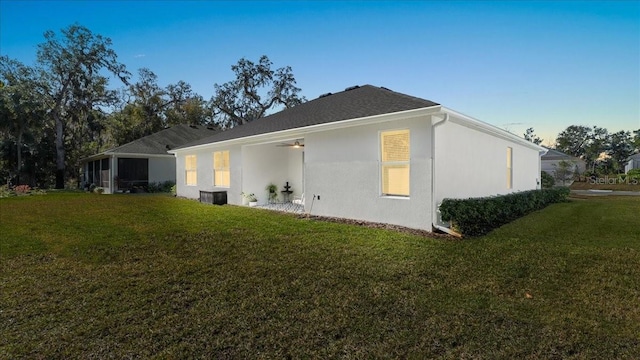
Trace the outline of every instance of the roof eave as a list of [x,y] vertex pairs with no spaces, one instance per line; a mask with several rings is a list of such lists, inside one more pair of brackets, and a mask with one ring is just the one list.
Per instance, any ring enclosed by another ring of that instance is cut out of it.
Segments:
[[109,150],[104,152],[87,157],[79,160],[80,163],[84,162],[107,158],[115,156],[118,157],[134,157],[138,158],[151,157],[174,157],[174,155],[169,153],[165,154],[138,153],[122,153],[114,152]]
[[283,138],[303,137],[304,134],[345,128],[367,124],[372,124],[397,120],[402,119],[407,119],[439,113],[442,105],[435,105],[433,106],[420,108],[390,113],[381,114],[370,116],[337,121],[295,128],[266,133],[220,141],[169,150],[168,153],[173,154],[185,151],[195,151],[213,146],[227,146],[239,144],[245,144],[249,142],[258,142],[267,140],[271,141]]
[[442,106],[442,112],[447,113],[453,117],[451,121],[467,127],[473,128],[488,134],[505,139],[536,150],[538,151],[540,155],[544,155],[548,150],[542,146],[536,144],[507,131],[499,128],[495,126],[479,120],[472,117]]

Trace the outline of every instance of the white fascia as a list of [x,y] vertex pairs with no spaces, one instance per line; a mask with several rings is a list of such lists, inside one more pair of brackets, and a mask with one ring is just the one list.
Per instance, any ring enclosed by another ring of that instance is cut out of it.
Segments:
[[442,112],[450,115],[449,121],[473,129],[483,132],[487,134],[511,141],[538,151],[540,155],[546,154],[547,149],[539,145],[537,145],[514,134],[487,123],[466,115],[445,107],[442,107]]
[[440,113],[441,105],[390,113],[358,118],[344,120],[279,131],[238,138],[211,143],[198,145],[174,150],[169,150],[168,153],[175,154],[179,152],[191,152],[212,147],[229,146],[239,144],[244,144],[246,145],[255,143],[281,141],[285,139],[292,139],[303,138],[305,134],[316,132],[326,131],[352,127],[356,126],[373,124],[405,119],[409,119],[429,115]]
[[118,153],[106,151],[106,152],[101,153],[90,156],[79,160],[80,162],[93,161],[101,159],[108,158],[116,157],[121,158],[125,157],[130,158],[150,158],[161,157],[159,158],[168,157],[176,157],[172,154],[151,154],[129,153]]
[[169,157],[172,158],[175,156],[172,154],[151,154],[129,153],[111,153],[107,155],[109,155],[120,158],[126,157],[129,158],[165,158]]

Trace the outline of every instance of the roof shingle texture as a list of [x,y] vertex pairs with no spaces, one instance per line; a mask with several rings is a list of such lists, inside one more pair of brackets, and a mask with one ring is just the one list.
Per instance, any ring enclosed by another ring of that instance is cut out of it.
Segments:
[[108,153],[146,154],[162,154],[167,155],[167,145],[171,150],[190,142],[210,136],[216,132],[204,126],[180,124],[144,137],[112,149],[105,151]]
[[392,91],[386,88],[364,85],[309,101],[248,123],[184,145],[182,148],[228,140],[280,131],[339,121],[435,106],[440,105],[431,101]]
[[549,149],[548,147],[548,150],[546,154],[541,157],[542,160],[572,160],[579,159],[575,157],[562,152],[554,149]]

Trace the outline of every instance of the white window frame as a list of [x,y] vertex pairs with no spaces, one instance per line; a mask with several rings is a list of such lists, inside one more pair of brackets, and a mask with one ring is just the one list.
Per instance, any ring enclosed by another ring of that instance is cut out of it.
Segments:
[[[379,173],[380,189],[380,193],[382,197],[397,198],[408,199],[411,193],[410,180],[411,168],[410,164],[411,154],[410,138],[411,134],[410,129],[390,129],[390,130],[379,131],[379,151],[380,161],[379,159],[380,167]],[[409,140],[408,147],[409,152],[407,160],[392,160],[394,161],[385,160],[384,151],[384,135],[391,135],[394,133],[405,133],[406,132]],[[385,169],[388,167],[406,167],[407,177],[407,193],[393,193],[389,191],[384,191],[390,189],[385,189]]]
[[[217,151],[213,153],[213,185],[216,187],[230,188],[230,154],[229,150],[223,150],[221,151]],[[227,167],[216,167],[216,154],[222,154],[222,156],[226,156]],[[226,172],[227,174],[226,180],[227,180],[226,184],[223,182],[217,184],[216,179],[217,172]]]
[[[197,186],[197,156],[193,154],[194,155],[185,155],[185,186]],[[193,177],[192,182],[189,181],[190,177],[190,173]]]

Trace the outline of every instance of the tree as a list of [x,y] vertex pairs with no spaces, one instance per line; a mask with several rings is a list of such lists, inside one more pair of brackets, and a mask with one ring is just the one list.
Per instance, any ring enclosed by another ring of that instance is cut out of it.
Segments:
[[213,122],[204,100],[201,96],[193,92],[190,85],[183,81],[179,81],[176,85],[171,84],[166,87],[166,92],[168,99],[164,113],[167,126],[171,126],[179,124],[200,125]]
[[176,84],[171,84],[164,88],[158,86],[156,74],[145,67],[138,70],[138,80],[129,86],[124,96],[129,98],[122,105],[120,109],[111,114],[109,124],[109,132],[114,145],[120,145],[140,138],[177,124],[203,125],[212,122],[211,112],[207,109],[207,105],[201,96],[193,92],[190,85],[184,81],[180,81]]
[[[13,142],[15,147],[15,161],[11,151],[4,146],[3,158],[8,164],[15,162],[15,184],[22,184],[21,175],[23,171],[23,148],[25,137],[31,135],[36,123],[41,122],[44,116],[44,110],[42,106],[42,98],[38,90],[34,69],[24,65],[17,61],[1,55],[0,60],[0,105],[0,128],[3,134],[3,142]],[[11,178],[10,173],[4,174],[4,176]]]
[[559,134],[556,140],[556,144],[555,148],[558,150],[576,157],[583,157],[585,154],[591,132],[591,128],[585,126],[571,125]]
[[634,135],[633,142],[634,151],[637,153],[640,153],[640,129],[633,131]]
[[55,123],[56,173],[56,188],[64,188],[66,162],[65,149],[65,137],[72,121],[79,122],[86,121],[86,115],[97,108],[97,104],[108,99],[106,88],[109,80],[99,73],[105,69],[126,83],[129,75],[124,65],[118,62],[116,53],[111,47],[111,40],[98,35],[94,35],[89,29],[79,25],[72,25],[61,30],[62,38],[57,38],[54,32],[48,30],[44,35],[46,41],[38,46],[37,60],[42,69],[41,76],[43,89],[48,98],[49,112]]
[[588,168],[594,170],[596,161],[602,153],[609,149],[609,135],[607,129],[594,126],[593,128],[585,126],[571,125],[557,136],[555,149],[580,158],[584,160]]
[[211,100],[211,104],[222,127],[228,128],[250,122],[266,115],[267,111],[277,106],[282,106],[290,108],[307,100],[299,95],[300,89],[295,86],[296,82],[290,66],[271,70],[272,62],[264,54],[257,64],[243,58],[239,60],[237,64],[230,67],[236,76],[235,80],[219,85],[215,83],[215,93]]
[[551,188],[556,185],[555,184],[555,180],[553,176],[547,172],[545,171],[541,171],[541,186],[543,189],[547,189]]
[[554,169],[554,181],[561,181],[563,186],[565,185],[567,180],[571,180],[575,175],[576,170],[577,166],[575,162],[568,161],[562,160],[557,164],[553,164]]
[[524,139],[533,143],[537,145],[539,145],[542,143],[543,139],[539,138],[535,133],[533,128],[528,128],[524,134]]
[[633,154],[634,148],[633,139],[630,132],[626,131],[620,131],[610,135],[609,144],[609,148],[607,154],[611,157],[613,164],[614,169],[620,172],[624,171],[625,162],[629,156]]

